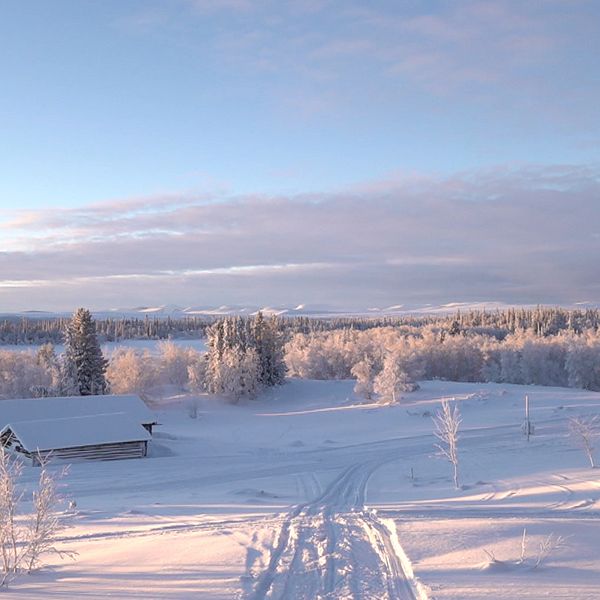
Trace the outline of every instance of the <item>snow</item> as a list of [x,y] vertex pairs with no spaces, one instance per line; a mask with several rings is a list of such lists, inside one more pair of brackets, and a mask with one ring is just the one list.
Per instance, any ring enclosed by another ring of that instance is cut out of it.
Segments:
[[94,445],[136,441],[148,441],[152,437],[141,424],[133,421],[127,413],[113,413],[87,416],[26,421],[10,423],[4,428],[0,434],[9,429],[16,435],[24,449],[31,452]]
[[22,421],[79,417],[111,413],[125,413],[131,420],[141,424],[150,424],[156,422],[156,416],[137,395],[109,395],[58,397],[0,400],[0,427]]
[[[568,437],[568,416],[600,413],[600,394],[569,389],[506,385],[422,382],[420,391],[404,395],[402,404],[391,406],[359,403],[352,393],[353,381],[292,381],[259,399],[234,406],[204,395],[198,398],[199,418],[188,418],[189,396],[167,397],[157,409],[159,422],[146,460],[72,464],[64,493],[78,503],[58,546],[79,552],[74,562],[51,557],[49,568],[12,584],[15,596],[26,598],[184,598],[291,599],[339,598],[382,599],[526,599],[553,598],[600,599],[600,477]],[[435,456],[432,418],[443,398],[456,399],[463,418],[459,449],[462,489],[454,490],[450,465]],[[566,546],[553,552],[539,568],[532,568],[540,543],[551,534],[565,536]],[[535,433],[528,443],[520,431],[526,392],[530,398]],[[524,528],[526,532],[526,561],[518,565]],[[25,467],[25,484],[35,481],[37,469]],[[498,560],[491,564],[486,550]]]
[[[156,306],[140,306],[104,309],[91,311],[96,319],[111,318],[151,318],[220,317],[235,315],[254,315],[261,310],[264,314],[286,316],[307,316],[320,318],[373,316],[384,317],[439,314],[444,315],[454,313],[458,310],[465,312],[473,310],[483,310],[492,311],[513,308],[534,308],[539,305],[525,304],[508,304],[491,298],[484,302],[469,302],[457,301],[439,305],[425,304],[394,304],[380,307],[350,306],[341,307],[336,305],[312,304],[298,302],[275,306],[247,305],[195,306],[182,307],[172,304]],[[71,312],[23,311],[15,313],[0,313],[0,318],[24,317],[45,319],[58,317],[67,318],[71,317]],[[598,308],[598,303],[583,301],[564,306],[575,309]]]

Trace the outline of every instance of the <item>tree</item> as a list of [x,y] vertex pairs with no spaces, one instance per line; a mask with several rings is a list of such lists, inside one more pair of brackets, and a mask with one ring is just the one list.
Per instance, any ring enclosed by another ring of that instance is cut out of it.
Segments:
[[33,387],[32,391],[34,396],[39,397],[45,397],[55,395],[60,386],[61,372],[61,366],[53,344],[47,343],[39,347],[35,357],[35,361],[38,366],[43,369],[49,381],[45,385],[40,383]]
[[192,391],[199,392],[204,392],[207,388],[207,354],[199,354],[198,358],[188,366],[188,374],[189,386]]
[[442,400],[442,410],[438,412],[433,418],[435,426],[434,435],[440,440],[440,444],[435,444],[440,456],[448,460],[453,465],[453,476],[455,488],[459,489],[459,477],[458,468],[459,464],[458,451],[459,428],[462,421],[457,405],[451,406],[447,400]]
[[[281,327],[277,319],[267,319],[259,312],[254,319],[244,319],[240,317],[229,317],[218,321],[207,330],[208,355],[205,374],[198,372],[198,377],[204,376],[205,382],[204,386],[210,393],[221,394],[234,399],[244,396],[254,396],[260,386],[268,387],[282,384],[285,378],[286,368],[284,359]],[[190,369],[188,375],[195,370]]]
[[1,560],[0,587],[4,586],[23,572],[31,572],[41,566],[43,555],[50,553],[58,554],[61,558],[65,556],[73,557],[75,553],[58,549],[55,545],[59,533],[64,527],[57,511],[62,499],[57,491],[57,481],[67,472],[63,471],[56,475],[49,472],[46,461],[41,460],[41,467],[37,486],[33,493],[33,512],[28,518],[21,515],[19,509],[25,494],[19,481],[22,471],[22,463],[8,454],[4,448],[0,445],[0,536]]
[[43,390],[49,389],[51,385],[51,376],[45,369],[36,362],[35,356],[27,352],[16,352],[0,350],[0,398],[23,398],[44,395]]
[[126,347],[117,349],[111,356],[106,375],[110,385],[111,391],[118,394],[137,393],[143,397],[147,397],[151,389],[159,383],[159,368],[158,359],[154,357],[146,350],[142,352]]
[[389,352],[384,359],[383,368],[380,373],[376,376],[374,383],[374,391],[384,399],[388,399],[395,403],[400,393],[404,391],[413,391],[419,387],[406,370],[404,369],[399,356],[394,352]]
[[65,349],[62,380],[65,388],[74,383],[74,393],[81,395],[95,395],[108,393],[108,386],[105,375],[108,363],[103,355],[97,338],[95,324],[89,310],[80,307],[74,314],[65,331]]
[[576,445],[582,448],[590,462],[591,468],[595,468],[594,451],[595,440],[600,436],[600,432],[598,428],[600,421],[598,415],[587,417],[574,417],[569,420],[569,429],[570,435]]
[[259,365],[259,380],[262,385],[268,387],[283,384],[287,370],[285,362],[283,347],[284,346],[279,324],[276,318],[265,320],[260,310],[253,321],[250,333],[249,346],[255,348],[257,354]]
[[356,383],[354,387],[354,392],[359,396],[369,400],[371,399],[374,391],[374,371],[373,362],[367,355],[352,367],[351,373],[356,379]]
[[165,383],[174,385],[183,389],[189,380],[188,368],[192,363],[198,359],[199,353],[191,348],[180,347],[171,341],[162,341],[158,346],[162,375]]
[[243,397],[255,397],[260,385],[259,378],[259,363],[257,354],[254,349],[249,349],[244,353],[238,348],[232,348],[224,351],[213,385],[216,392],[236,403]]

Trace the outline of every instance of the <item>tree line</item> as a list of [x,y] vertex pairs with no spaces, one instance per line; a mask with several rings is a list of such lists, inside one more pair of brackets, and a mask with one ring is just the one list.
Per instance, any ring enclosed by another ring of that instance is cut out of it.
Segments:
[[408,334],[396,328],[381,328],[364,331],[342,330],[312,334],[296,334],[285,346],[286,363],[291,376],[315,379],[337,379],[356,378],[356,392],[367,398],[374,396],[394,399],[401,393],[415,388],[419,379],[437,379],[471,382],[493,382],[581,388],[600,391],[600,333],[597,329],[582,332],[564,331],[552,336],[540,336],[531,331],[521,331],[499,339],[495,336],[461,331],[451,334],[446,330],[431,326],[422,329],[417,333]]
[[58,356],[53,344],[43,344],[36,352],[0,350],[0,398],[8,398],[136,392],[145,395],[163,385],[220,395],[234,402],[243,397],[255,397],[261,389],[284,383],[286,371],[283,351],[284,339],[280,319],[266,318],[259,312],[254,318],[231,317],[219,320],[206,330],[208,352],[199,352],[190,348],[180,347],[169,341],[159,342],[157,355],[125,347],[117,349],[107,359],[103,356],[96,331],[96,325],[87,309],[78,309],[67,323],[63,334],[64,352]]
[[[510,321],[515,328],[515,332],[498,334],[500,322],[476,313],[432,320],[426,324],[363,328],[364,322],[359,319],[357,327],[298,332],[289,318],[256,316],[220,318],[205,329],[208,351],[203,353],[165,341],[160,343],[156,354],[124,347],[116,350],[106,359],[101,355],[96,335],[68,334],[74,320],[67,322],[64,353],[58,357],[52,345],[43,345],[36,353],[0,351],[0,397],[79,393],[134,392],[145,394],[160,386],[171,385],[178,388],[217,394],[234,401],[255,396],[264,388],[282,383],[287,376],[316,379],[356,379],[356,393],[364,397],[397,400],[402,393],[416,388],[419,379],[439,379],[474,382],[493,382],[576,387],[600,391],[600,330],[596,327],[578,330],[585,323],[594,321],[594,311],[569,312],[553,309],[530,311],[506,311],[501,318]],[[88,346],[94,351],[82,350],[92,337],[95,341]],[[73,339],[80,340],[76,351]],[[80,357],[82,352],[88,357],[83,362]]]
[[[563,331],[579,333],[600,328],[600,309],[569,310],[558,307],[539,307],[533,308],[512,308],[505,310],[476,310],[458,311],[442,315],[430,315],[331,317],[288,316],[277,318],[279,327],[288,338],[297,333],[314,333],[332,331],[340,329],[362,331],[386,327],[399,328],[406,333],[414,333],[422,329],[434,326],[453,333],[480,333],[501,339],[510,334],[521,332],[529,332],[542,337],[555,335]],[[212,316],[160,317],[146,317],[144,318],[108,318],[96,320],[96,332],[100,342],[140,339],[162,340],[176,338],[204,338],[211,326],[221,319]],[[55,318],[12,317],[0,320],[0,344],[62,344],[65,329],[71,319]]]
[[[146,318],[119,318],[99,319],[95,320],[96,332],[100,343],[133,339],[141,339],[158,340],[174,338],[186,338],[197,339],[205,337],[207,328],[215,321],[211,318],[196,317],[174,318],[144,317]],[[67,318],[24,318],[11,317],[0,320],[0,344],[23,345],[38,345],[46,343],[51,343],[57,345],[63,343],[64,333],[71,319]]]

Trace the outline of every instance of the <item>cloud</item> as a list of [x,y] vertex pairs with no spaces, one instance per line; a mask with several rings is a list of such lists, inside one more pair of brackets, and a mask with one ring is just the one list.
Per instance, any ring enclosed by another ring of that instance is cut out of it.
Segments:
[[307,302],[354,306],[387,305],[408,302],[488,301],[562,303],[588,299],[600,300],[598,256],[600,252],[600,166],[529,166],[523,165],[456,174],[450,177],[397,176],[333,193],[287,196],[161,197],[112,202],[59,211],[28,211],[25,218],[11,215],[0,226],[12,242],[0,252],[0,306],[7,308],[69,308],[78,303],[100,308],[111,304],[165,302],[192,304]]

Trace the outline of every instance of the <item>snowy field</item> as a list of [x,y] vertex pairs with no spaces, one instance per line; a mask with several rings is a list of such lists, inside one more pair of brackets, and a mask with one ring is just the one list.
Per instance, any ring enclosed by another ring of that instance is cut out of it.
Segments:
[[[51,558],[49,568],[13,583],[7,597],[57,599],[143,598],[302,599],[528,599],[539,598],[600,599],[600,471],[589,469],[586,457],[567,437],[567,417],[600,412],[600,394],[575,390],[504,385],[424,382],[420,391],[407,395],[401,406],[361,405],[352,395],[353,381],[292,381],[259,400],[232,407],[209,397],[199,397],[197,420],[188,417],[188,397],[172,397],[155,407],[159,420],[149,459],[72,465],[64,492],[78,504],[59,545],[79,553],[75,560]],[[431,416],[439,407],[440,398],[457,398],[464,420],[459,450],[463,488],[454,490],[449,465],[435,456]],[[564,546],[552,552],[540,568],[532,568],[540,543],[550,535],[565,537]],[[535,434],[528,443],[520,432],[524,393],[530,396]],[[519,562],[525,528],[525,561]],[[25,480],[35,477],[35,470],[27,467]]]

